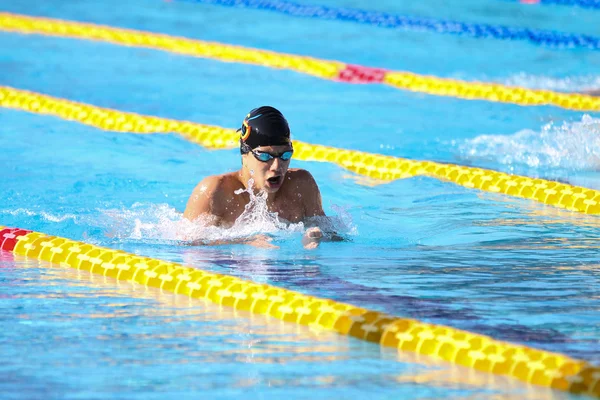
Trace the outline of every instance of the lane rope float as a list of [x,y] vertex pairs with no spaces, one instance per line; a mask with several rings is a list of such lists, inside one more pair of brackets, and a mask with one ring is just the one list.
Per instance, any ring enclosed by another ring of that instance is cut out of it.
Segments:
[[290,70],[324,79],[359,84],[383,83],[398,89],[441,96],[472,100],[481,100],[527,106],[551,105],[571,110],[594,112],[600,112],[600,98],[587,95],[507,86],[499,84],[472,82],[414,74],[409,72],[388,70],[317,59],[311,57],[287,54],[185,38],[121,28],[117,28],[92,24],[4,13],[0,13],[0,30],[24,34],[34,34],[105,42],[119,45],[148,48],[190,56],[206,58],[226,62],[235,62],[260,65],[265,67]]
[[263,10],[274,12],[296,17],[351,22],[386,28],[457,35],[475,38],[491,38],[499,40],[524,41],[543,46],[557,48],[580,48],[594,50],[600,50],[600,38],[588,35],[559,32],[555,31],[487,24],[483,23],[472,23],[423,17],[416,17],[362,9],[330,7],[316,4],[302,4],[284,0],[179,0],[181,1],[230,7]]
[[315,327],[405,351],[433,357],[455,364],[492,374],[508,376],[525,382],[568,392],[585,394],[600,397],[600,368],[568,356],[496,340],[490,337],[440,325],[425,323],[412,319],[400,318],[386,314],[265,284],[255,283],[231,276],[208,272],[174,263],[146,257],[36,232],[15,228],[0,229],[0,249],[18,255],[45,261],[66,268],[82,270],[112,278],[195,298],[210,300],[216,304],[256,314],[271,316],[286,322]]
[[[418,176],[426,176],[454,183],[469,188],[537,201],[547,205],[587,214],[600,214],[600,191],[542,179],[537,179],[479,168],[425,161],[420,161],[307,143],[294,140],[295,158],[306,161],[330,162],[361,175],[379,180],[388,181]],[[185,121],[148,116],[104,108],[13,88],[0,86],[0,107],[8,108],[57,117],[67,120],[74,121],[105,130],[132,133],[177,133],[189,140],[209,149],[221,149],[238,147],[236,130]]]
[[573,6],[583,8],[596,9],[600,9],[600,0],[512,0],[517,1],[522,3],[531,4],[554,5]]

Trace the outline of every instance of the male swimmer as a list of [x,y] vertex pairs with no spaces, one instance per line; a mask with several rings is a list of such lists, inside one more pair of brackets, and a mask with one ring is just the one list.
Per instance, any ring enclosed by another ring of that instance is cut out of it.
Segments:
[[[240,151],[243,165],[239,171],[204,178],[194,189],[189,199],[183,217],[193,221],[201,216],[208,217],[209,222],[217,226],[231,227],[250,201],[249,188],[255,193],[267,193],[267,204],[269,211],[278,213],[279,218],[290,223],[306,222],[311,217],[324,216],[320,191],[313,177],[308,171],[301,169],[288,169],[293,153],[293,149],[288,122],[279,110],[269,106],[262,106],[251,111],[244,119],[240,131]],[[324,236],[321,229],[313,226],[305,231],[302,241],[305,248],[316,248]],[[257,242],[249,241],[252,245]]]

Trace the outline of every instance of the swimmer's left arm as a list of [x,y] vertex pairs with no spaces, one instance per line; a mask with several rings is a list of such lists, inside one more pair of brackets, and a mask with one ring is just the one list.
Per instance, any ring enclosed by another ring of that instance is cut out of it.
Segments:
[[[330,241],[332,242],[347,241],[348,239],[338,234],[333,228],[324,211],[322,205],[322,199],[319,188],[315,180],[309,172],[303,170],[304,174],[302,194],[305,199],[305,216],[304,223],[309,227],[306,231],[303,238],[303,245],[307,248],[316,248],[321,241]],[[316,242],[316,245],[311,245],[312,242]]]
[[[317,184],[310,172],[303,170],[298,170],[301,174],[299,181],[299,194],[302,196],[304,209],[304,221],[306,222],[312,218],[317,217],[324,217],[325,213],[322,206],[322,198]],[[323,239],[323,233],[320,227],[316,226],[308,228],[303,235],[302,242],[303,246],[308,249],[316,248]]]
[[322,200],[319,188],[313,176],[307,171],[303,170],[299,170],[301,173],[299,188],[299,194],[302,196],[304,208],[304,219],[319,216],[325,216],[325,214],[322,205]]

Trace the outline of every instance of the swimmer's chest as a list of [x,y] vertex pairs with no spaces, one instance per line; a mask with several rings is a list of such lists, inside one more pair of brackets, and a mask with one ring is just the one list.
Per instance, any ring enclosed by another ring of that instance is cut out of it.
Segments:
[[282,201],[277,201],[269,207],[269,211],[278,213],[278,217],[291,223],[296,223],[302,221],[304,218],[304,208],[302,202],[294,199],[286,199]]
[[[301,221],[305,218],[304,206],[300,198],[295,199],[281,196],[283,197],[277,199],[272,203],[267,205],[269,212],[276,212],[279,218],[291,223],[296,223]],[[248,202],[240,199],[236,201],[232,199],[225,204],[223,208],[223,215],[221,215],[222,221],[228,224],[233,224],[238,217],[243,213]]]

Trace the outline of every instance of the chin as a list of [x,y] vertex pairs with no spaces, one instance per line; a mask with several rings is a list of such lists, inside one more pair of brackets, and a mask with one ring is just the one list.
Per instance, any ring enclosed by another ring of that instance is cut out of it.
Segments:
[[255,187],[258,191],[262,191],[270,194],[274,194],[280,190],[284,183],[284,175],[278,175],[277,177],[273,177],[270,179],[263,179],[260,185],[256,185]]
[[262,188],[262,190],[268,193],[276,193],[279,189],[279,187],[277,187],[275,188],[266,186]]

